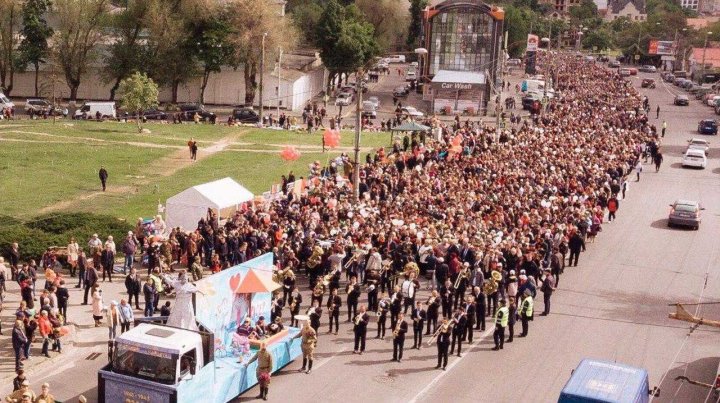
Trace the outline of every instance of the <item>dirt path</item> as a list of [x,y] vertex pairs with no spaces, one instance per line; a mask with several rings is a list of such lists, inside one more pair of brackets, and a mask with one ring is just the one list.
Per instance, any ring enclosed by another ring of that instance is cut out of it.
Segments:
[[[43,208],[39,211],[40,214],[67,209],[72,206],[85,201],[90,200],[104,194],[115,195],[120,195],[137,192],[138,187],[150,184],[152,180],[156,180],[158,174],[161,178],[171,176],[180,170],[224,150],[239,134],[235,134],[226,137],[213,143],[210,147],[204,147],[198,150],[196,162],[191,160],[189,151],[187,147],[154,145],[163,148],[173,148],[177,150],[166,156],[158,159],[148,165],[145,171],[154,173],[152,179],[141,176],[135,177],[139,179],[131,185],[115,185],[111,186],[104,192],[100,191],[92,192],[47,206]],[[130,145],[139,145],[145,143],[123,142],[117,142]]]

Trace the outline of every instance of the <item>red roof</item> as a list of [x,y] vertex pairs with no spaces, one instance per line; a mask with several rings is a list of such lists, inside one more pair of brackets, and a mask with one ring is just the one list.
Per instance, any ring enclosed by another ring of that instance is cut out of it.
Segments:
[[242,282],[239,285],[235,291],[235,293],[248,293],[271,292],[282,286],[274,282],[270,277],[270,275],[262,274],[253,269],[249,269],[249,270]]
[[720,67],[720,48],[692,48],[692,58],[696,63],[701,64],[703,60],[703,53],[705,53],[705,64],[711,65],[714,67]]

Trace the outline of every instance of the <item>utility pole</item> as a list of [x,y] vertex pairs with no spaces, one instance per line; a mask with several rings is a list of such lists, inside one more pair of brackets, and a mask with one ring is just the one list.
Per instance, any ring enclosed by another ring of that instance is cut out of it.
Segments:
[[281,100],[280,96],[281,80],[281,63],[283,51],[282,48],[279,48],[278,67],[278,76],[277,97],[277,115],[279,119],[280,113],[280,104]]
[[259,116],[261,124],[264,124],[263,117],[263,81],[264,71],[265,49],[265,39],[268,33],[263,33],[261,44],[261,53],[260,70],[259,93],[260,91],[259,98]]
[[364,75],[364,69],[359,69],[356,73],[356,121],[354,145],[354,154],[353,177],[353,195],[355,202],[359,201],[359,169],[360,163],[359,159],[360,147],[360,141],[362,117],[361,111],[362,99],[362,79]]

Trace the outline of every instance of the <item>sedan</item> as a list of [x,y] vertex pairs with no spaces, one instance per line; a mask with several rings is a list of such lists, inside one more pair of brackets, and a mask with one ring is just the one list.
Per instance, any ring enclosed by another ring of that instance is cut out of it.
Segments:
[[618,70],[620,71],[619,72],[620,76],[625,77],[627,77],[631,75],[631,73],[630,69],[626,68],[622,68]]
[[409,92],[409,89],[406,87],[398,87],[393,90],[393,96],[396,97],[404,97],[408,96]]
[[613,68],[619,68],[620,66],[620,62],[616,60],[615,60],[608,62],[608,67]]
[[710,144],[707,140],[700,138],[693,138],[689,140],[688,141],[688,148],[697,148],[702,150],[707,154],[710,148]]
[[375,109],[378,109],[380,105],[380,101],[378,97],[376,96],[372,96],[367,99],[367,102],[371,102],[374,105]]
[[716,121],[712,119],[704,119],[699,122],[698,127],[698,133],[701,134],[717,135],[718,127]]
[[347,106],[351,104],[353,100],[353,95],[349,93],[340,93],[337,97],[335,101],[335,105],[338,106]]
[[402,114],[414,118],[420,118],[424,117],[424,114],[412,106],[402,107],[401,112]]
[[701,222],[700,212],[704,210],[697,201],[683,200],[679,199],[670,205],[671,208],[668,219],[668,226],[672,227],[673,225],[688,226],[696,230],[698,229]]
[[683,156],[681,164],[684,167],[691,167],[704,169],[707,164],[707,158],[704,151],[700,149],[692,148],[689,147]]
[[627,69],[629,70],[631,75],[637,75],[638,73],[638,69],[636,68],[631,68],[633,67]]
[[674,105],[683,106],[688,106],[689,104],[689,98],[686,96],[688,95],[677,95],[674,100]]
[[641,67],[640,67],[639,71],[644,72],[650,73],[654,73],[658,71],[657,70],[655,66],[649,65],[645,65]]
[[655,82],[655,80],[650,78],[646,78],[642,80],[641,85],[642,88],[649,88],[654,89],[656,85]]

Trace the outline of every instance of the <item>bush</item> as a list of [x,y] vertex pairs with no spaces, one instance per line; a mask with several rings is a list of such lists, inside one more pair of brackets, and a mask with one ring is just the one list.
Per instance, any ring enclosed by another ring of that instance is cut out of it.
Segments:
[[[75,237],[81,248],[86,248],[87,242],[91,235],[97,233],[104,241],[108,235],[112,235],[119,249],[127,232],[132,230],[133,226],[123,220],[107,215],[99,215],[88,213],[54,213],[40,216],[25,223],[20,224],[18,220],[10,217],[7,222],[15,219],[15,225],[6,225],[0,224],[0,254],[8,258],[12,242],[18,242],[22,260],[34,259],[38,261],[47,248],[51,246],[66,247],[71,237]],[[4,217],[0,217],[0,222],[5,222]]]

